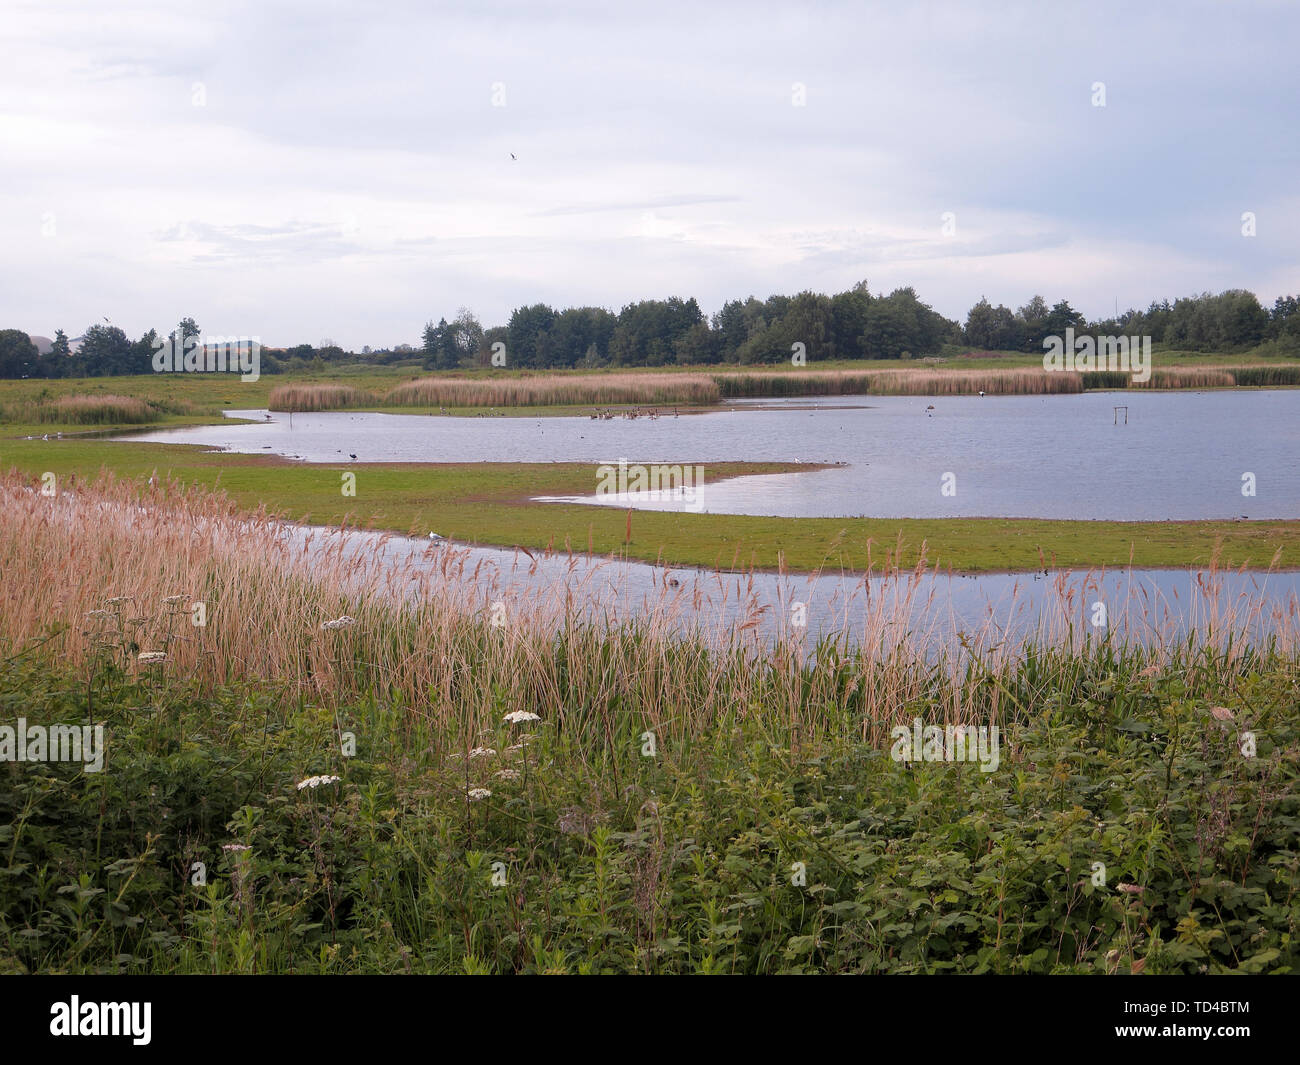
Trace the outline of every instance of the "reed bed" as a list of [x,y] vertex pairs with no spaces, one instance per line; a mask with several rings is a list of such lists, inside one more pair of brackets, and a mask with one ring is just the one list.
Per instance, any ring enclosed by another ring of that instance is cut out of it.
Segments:
[[326,384],[286,384],[272,389],[268,406],[274,410],[319,411],[376,406],[439,408],[632,405],[713,405],[724,399],[846,395],[1029,395],[1078,393],[1086,390],[1137,387],[1168,389],[1300,384],[1300,367],[1263,367],[1239,369],[1185,368],[1155,369],[1148,383],[1133,382],[1131,373],[1120,371],[1053,372],[1034,368],[1006,369],[927,369],[903,366],[898,369],[790,371],[773,369],[715,372],[577,374],[563,373],[477,378],[431,376],[400,384],[382,396],[349,386]]
[[611,374],[597,375],[538,376],[476,379],[432,377],[404,383],[387,394],[386,404],[396,406],[443,407],[485,407],[569,405],[642,404],[714,404],[720,399],[720,391],[714,378],[695,374]]
[[114,424],[143,424],[161,420],[162,407],[138,398],[111,394],[93,395],[76,393],[51,400],[10,407],[4,411],[4,420],[14,423],[98,425]]
[[[525,576],[544,565],[565,570],[572,579],[523,586],[453,547],[395,549],[390,536],[353,537],[286,526],[262,513],[241,515],[223,496],[165,484],[146,489],[105,476],[94,484],[74,484],[52,500],[12,474],[0,480],[0,552],[4,569],[0,654],[42,653],[89,677],[109,668],[170,678],[207,693],[233,683],[263,684],[290,705],[308,699],[333,706],[376,694],[405,708],[407,726],[463,739],[499,721],[503,707],[533,711],[567,734],[599,747],[613,730],[651,728],[664,737],[688,740],[713,728],[747,722],[809,739],[837,735],[879,739],[891,724],[921,702],[951,721],[994,720],[1031,704],[1032,692],[1010,697],[1019,664],[1035,648],[1067,657],[1097,647],[1073,593],[1063,591],[1024,641],[1014,602],[952,641],[924,563],[832,604],[837,632],[814,643],[789,623],[789,603],[760,601],[751,576],[719,576],[687,590],[662,581],[655,595],[636,602],[598,566],[583,569],[581,557],[528,555]],[[1212,648],[1220,665],[1252,650],[1248,633],[1269,630],[1269,645],[1296,660],[1300,633],[1295,603],[1283,612],[1259,599],[1224,600],[1209,574],[1188,633],[1161,614],[1161,603],[1138,603],[1126,626],[1142,636],[1124,651],[1194,670],[1199,653]],[[205,626],[190,623],[195,603],[204,604]],[[157,665],[138,659],[150,651],[167,656]]]
[[[800,600],[819,606],[817,575],[638,571],[634,590],[614,562],[521,550],[510,565],[500,555],[372,533],[292,526],[180,484],[67,480],[54,498],[15,474],[0,478],[0,694],[7,722],[103,723],[98,770],[84,758],[1,766],[0,824],[10,828],[0,892],[0,971],[43,973],[431,973],[1296,972],[1300,887],[1296,823],[1300,625],[1296,602],[1261,595],[1269,575],[1227,585],[1213,566],[1176,592],[1130,594],[1101,637],[1085,621],[1091,601],[1114,590],[1114,575],[1042,578],[1042,618],[1024,618],[1026,578],[954,632],[932,570],[888,570],[870,584],[836,581],[820,640],[791,619]],[[899,749],[891,725],[990,726],[974,760]]]
[[1277,387],[1300,386],[1300,366],[1289,365],[1287,366],[1261,366],[1236,368],[1230,371],[1236,385],[1240,387]]
[[987,370],[917,371],[913,370],[883,371],[872,380],[871,391],[875,394],[933,396],[977,394],[983,392],[990,395],[1009,394],[1024,395],[1078,393],[1084,390],[1082,375],[1072,372],[1052,372],[1035,369],[993,369]]
[[1111,390],[1124,389],[1128,387],[1132,377],[1130,372],[1118,370],[1102,370],[1098,371],[1081,371],[1083,390]]
[[332,384],[290,384],[275,386],[270,393],[267,407],[271,410],[305,412],[327,411],[379,404],[379,400],[373,393],[351,386]]
[[1209,368],[1196,368],[1184,367],[1178,368],[1153,369],[1149,380],[1145,382],[1131,380],[1130,388],[1161,389],[1185,389],[1230,388],[1237,384],[1232,371]]
[[769,371],[754,373],[722,373],[713,375],[722,396],[728,398],[751,398],[830,395],[865,394],[871,390],[872,381],[879,376],[880,371],[834,371],[778,372]]
[[1085,386],[1082,375],[1070,372],[1051,372],[1035,369],[956,369],[934,370],[901,368],[896,370],[821,371],[715,375],[724,396],[741,397],[860,394],[933,396],[991,394],[1053,394],[1082,392]]

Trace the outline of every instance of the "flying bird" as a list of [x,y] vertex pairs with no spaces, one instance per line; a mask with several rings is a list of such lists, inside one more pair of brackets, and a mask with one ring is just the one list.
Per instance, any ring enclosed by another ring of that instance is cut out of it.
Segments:
[[512,160],[517,161],[517,157],[516,156],[514,152],[510,153],[511,157]]

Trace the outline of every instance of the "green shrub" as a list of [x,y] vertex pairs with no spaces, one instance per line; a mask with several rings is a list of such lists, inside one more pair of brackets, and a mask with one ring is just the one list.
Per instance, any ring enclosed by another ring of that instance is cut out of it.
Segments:
[[[811,748],[752,724],[717,724],[677,748],[643,756],[635,707],[602,707],[614,744],[572,740],[547,721],[501,724],[472,742],[495,753],[474,755],[428,711],[372,699],[336,712],[304,704],[285,709],[257,691],[224,690],[213,697],[111,671],[86,680],[13,659],[0,670],[0,721],[86,721],[88,691],[109,735],[104,773],[58,764],[0,762],[0,972],[819,972],[1296,972],[1300,908],[1300,742],[1296,663],[1253,652],[1230,663],[1205,657],[1148,669],[1146,656],[1103,648],[1079,660],[1032,648],[1005,687],[1018,709],[1005,719],[1000,767],[893,762],[888,749],[846,734]],[[341,756],[343,732],[358,737],[356,757]],[[1240,753],[1244,730],[1257,737],[1254,758]],[[341,779],[300,789],[299,782],[324,773]],[[924,698],[900,717],[931,715]]]

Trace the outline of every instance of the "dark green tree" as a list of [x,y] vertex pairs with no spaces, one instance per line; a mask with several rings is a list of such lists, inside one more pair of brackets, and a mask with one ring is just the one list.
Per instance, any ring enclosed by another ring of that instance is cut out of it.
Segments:
[[1026,351],[1041,352],[1043,339],[1051,332],[1046,326],[1050,311],[1042,295],[1034,295],[1027,304],[1019,309],[1016,316],[1020,323],[1023,338],[1022,349]]
[[539,368],[547,366],[551,351],[549,332],[556,318],[556,312],[547,305],[541,303],[518,308],[513,312],[507,326],[507,359],[510,366]]
[[120,327],[102,324],[97,324],[89,327],[85,332],[79,352],[80,372],[86,376],[106,376],[141,372],[134,364],[132,356],[132,346],[124,331]]
[[426,370],[440,370],[454,368],[455,364],[453,357],[454,349],[454,338],[445,317],[440,319],[436,327],[431,320],[426,325],[423,334],[422,350],[424,358],[423,365]]
[[1082,314],[1072,308],[1067,300],[1062,300],[1053,306],[1045,321],[1045,336],[1064,336],[1066,328],[1073,328],[1077,333],[1086,326],[1086,322]]
[[0,377],[15,378],[34,376],[39,356],[38,350],[27,333],[14,329],[0,330]]

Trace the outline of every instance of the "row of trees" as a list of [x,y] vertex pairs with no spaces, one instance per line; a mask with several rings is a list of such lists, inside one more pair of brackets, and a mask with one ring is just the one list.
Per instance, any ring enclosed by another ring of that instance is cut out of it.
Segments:
[[98,324],[88,328],[78,350],[74,354],[70,349],[68,337],[62,329],[57,331],[50,351],[42,355],[26,333],[11,329],[0,331],[0,377],[10,378],[29,377],[53,378],[139,374],[151,372],[156,332],[152,329],[133,343],[120,327]]
[[964,343],[991,350],[1042,352],[1044,337],[1063,334],[1066,328],[1074,328],[1076,335],[1127,335],[1150,336],[1153,342],[1174,349],[1202,351],[1227,351],[1247,349],[1272,341],[1289,350],[1300,350],[1300,299],[1293,296],[1278,297],[1271,311],[1262,306],[1253,292],[1234,288],[1215,295],[1207,293],[1174,301],[1153,302],[1145,311],[1131,309],[1115,317],[1089,323],[1064,300],[1049,308],[1039,295],[1015,312],[1004,306],[994,307],[984,298],[970,310],[963,333]]
[[[153,328],[132,342],[121,328],[110,324],[96,324],[87,328],[74,352],[64,330],[58,330],[49,351],[42,354],[27,334],[17,330],[0,330],[0,378],[71,378],[147,374],[152,373],[155,353],[159,345],[159,333]],[[325,369],[331,364],[351,363],[361,360],[376,364],[416,360],[420,354],[409,346],[396,350],[359,356],[336,345],[325,343],[319,346],[304,344],[287,349],[261,349],[260,372],[266,374]],[[184,318],[178,327],[185,341],[202,337],[194,318]],[[173,328],[163,338],[173,342],[178,329]]]
[[[800,344],[807,360],[895,359],[937,353],[947,345],[964,345],[981,350],[1043,352],[1043,339],[1074,328],[1076,335],[1147,335],[1166,348],[1228,352],[1274,342],[1279,350],[1300,351],[1300,296],[1282,296],[1267,310],[1250,291],[1237,289],[1151,304],[1145,311],[1131,309],[1113,318],[1089,322],[1064,299],[1051,306],[1039,295],[1015,311],[982,298],[968,313],[964,326],[937,313],[909,287],[874,296],[863,281],[850,290],[829,296],[813,292],[729,301],[709,319],[694,299],[645,300],[627,305],[619,312],[588,306],[558,310],[541,303],[516,308],[506,324],[485,329],[471,311],[461,307],[452,320],[429,321],[419,350],[406,346],[358,355],[329,342],[262,351],[261,373],[322,369],[341,363],[393,364],[421,359],[426,369],[452,369],[473,365],[542,368],[788,363]],[[88,328],[78,350],[72,353],[65,333],[59,329],[51,351],[41,356],[25,332],[0,329],[0,377],[75,377],[149,373],[159,334],[152,329],[133,342],[118,326],[98,324]],[[193,318],[179,325],[186,339],[200,335]]]
[[962,327],[922,303],[912,288],[901,288],[887,295],[872,296],[864,281],[849,291],[830,296],[813,292],[729,301],[709,320],[694,299],[647,300],[627,305],[618,314],[597,306],[557,310],[542,303],[516,308],[506,325],[484,330],[464,308],[453,322],[428,323],[423,353],[427,368],[450,368],[473,361],[490,366],[495,344],[503,344],[509,366],[547,368],[733,363],[747,364],[789,361],[795,345],[802,344],[807,359],[895,358],[939,350],[945,343],[961,343]]
[[1077,335],[1150,335],[1154,343],[1177,349],[1228,352],[1275,341],[1292,350],[1300,350],[1300,298],[1279,296],[1270,313],[1251,292],[1239,289],[1153,304],[1145,311],[1130,310],[1114,318],[1089,321],[1064,299],[1051,306],[1038,294],[1016,311],[983,299],[971,309],[963,326],[938,314],[909,287],[873,296],[864,281],[848,291],[829,296],[813,292],[729,301],[708,320],[694,299],[649,300],[627,305],[617,315],[603,308],[583,307],[557,310],[541,303],[515,309],[507,325],[484,330],[464,308],[453,322],[426,328],[425,365],[430,368],[451,368],[473,362],[489,366],[494,343],[504,343],[510,365],[535,368],[786,362],[800,343],[808,360],[890,359],[935,353],[950,344],[997,351],[1043,352],[1043,340],[1073,327]]

